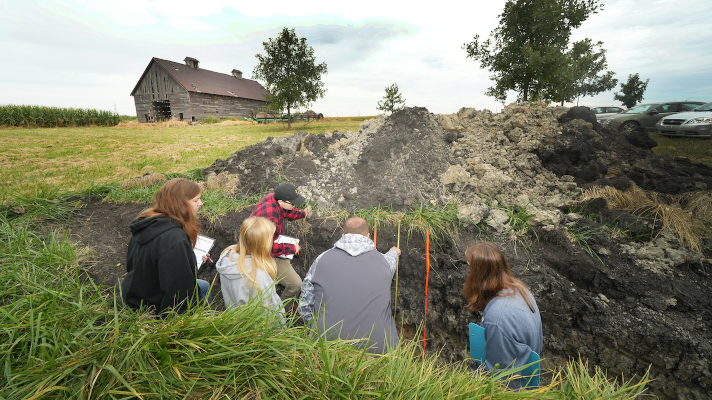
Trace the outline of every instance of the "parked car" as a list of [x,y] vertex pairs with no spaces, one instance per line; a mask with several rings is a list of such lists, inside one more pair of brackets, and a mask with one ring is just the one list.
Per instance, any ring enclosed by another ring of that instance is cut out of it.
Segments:
[[625,108],[613,106],[599,106],[595,107],[589,107],[596,115],[597,121],[602,117],[617,114],[625,110]]
[[650,129],[654,129],[657,122],[661,119],[675,113],[690,111],[706,103],[695,101],[679,101],[677,102],[663,102],[640,104],[622,112],[622,113],[600,118],[599,122],[603,127],[625,131],[630,131],[639,128]]
[[656,133],[660,135],[694,137],[712,137],[712,101],[691,111],[674,114],[660,119],[656,125]]

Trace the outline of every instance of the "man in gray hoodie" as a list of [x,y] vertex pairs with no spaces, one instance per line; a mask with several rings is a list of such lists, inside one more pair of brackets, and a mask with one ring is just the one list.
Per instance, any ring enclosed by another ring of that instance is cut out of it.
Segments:
[[398,336],[392,313],[390,288],[400,250],[393,246],[386,254],[378,253],[370,236],[367,221],[358,217],[352,217],[345,222],[342,236],[335,244],[333,248],[319,255],[310,268],[302,284],[299,310],[306,324],[328,340],[337,339],[365,339],[356,343],[361,348],[368,347],[368,352],[382,354],[398,344]]

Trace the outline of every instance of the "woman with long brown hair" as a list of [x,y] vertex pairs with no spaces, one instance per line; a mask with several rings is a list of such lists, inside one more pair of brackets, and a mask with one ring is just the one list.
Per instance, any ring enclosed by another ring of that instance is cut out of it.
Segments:
[[[533,295],[522,281],[514,277],[512,270],[503,253],[498,246],[490,242],[479,242],[469,247],[465,254],[469,267],[469,272],[463,288],[463,294],[467,302],[467,310],[482,312],[482,320],[480,324],[485,330],[486,347],[484,368],[489,371],[496,369],[515,368],[525,365],[532,351],[541,354],[543,346],[543,334],[540,313]],[[510,382],[510,387],[519,387],[519,382],[515,380]]]
[[201,188],[194,182],[180,177],[169,181],[156,193],[155,204],[138,215],[137,219],[129,224],[132,233],[127,254],[127,274],[122,283],[122,297],[125,303],[132,308],[148,307],[159,313],[172,308],[179,312],[184,312],[191,300],[207,298],[210,302],[208,282],[197,279],[197,262],[193,251],[199,231],[198,211],[203,204],[201,200]]

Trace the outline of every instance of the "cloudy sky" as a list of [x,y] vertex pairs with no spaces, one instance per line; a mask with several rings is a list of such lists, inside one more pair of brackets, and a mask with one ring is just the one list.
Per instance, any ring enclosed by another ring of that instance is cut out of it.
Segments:
[[[408,106],[423,106],[436,113],[454,113],[462,106],[499,111],[502,105],[483,94],[491,84],[489,72],[470,59],[462,48],[476,33],[485,38],[496,26],[505,0],[473,1],[468,2],[443,0],[420,6],[411,3],[364,0],[357,2],[311,1],[240,2],[225,0],[125,0],[103,1],[81,0],[0,0],[0,41],[5,59],[0,62],[0,104],[29,104],[106,109],[133,116],[136,110],[130,93],[153,56],[179,62],[187,56],[199,59],[201,68],[226,73],[238,68],[249,78],[256,63],[255,54],[263,51],[262,43],[285,27],[292,28],[313,47],[318,62],[327,62],[328,72],[323,79],[329,92],[311,108],[328,116],[375,115],[385,87],[397,82]],[[604,42],[610,68],[622,82],[633,72],[650,81],[644,100],[690,100],[712,101],[712,0],[613,0],[603,1],[605,9],[590,17],[573,35],[572,40],[587,38]],[[580,100],[582,105],[612,105],[615,90]],[[507,101],[515,101],[513,93]]]

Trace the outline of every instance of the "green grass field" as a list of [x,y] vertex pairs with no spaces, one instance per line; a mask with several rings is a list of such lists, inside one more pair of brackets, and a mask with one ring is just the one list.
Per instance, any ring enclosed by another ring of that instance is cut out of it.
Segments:
[[39,190],[81,191],[93,185],[122,181],[128,178],[137,177],[149,172],[168,173],[183,173],[198,168],[208,167],[218,158],[225,158],[237,150],[264,140],[269,136],[279,137],[301,131],[316,133],[338,130],[342,131],[357,130],[362,119],[343,118],[307,123],[293,123],[290,132],[280,124],[243,124],[239,121],[226,121],[222,123],[191,126],[185,124],[154,124],[122,123],[115,127],[88,127],[72,128],[0,129],[0,139],[4,148],[0,156],[0,182],[2,186],[0,193],[0,201],[14,198],[18,195],[31,195]]
[[699,138],[679,138],[662,136],[653,133],[649,133],[650,137],[655,140],[658,146],[652,150],[658,155],[667,154],[673,157],[686,157],[695,162],[706,164],[712,166],[712,140]]

